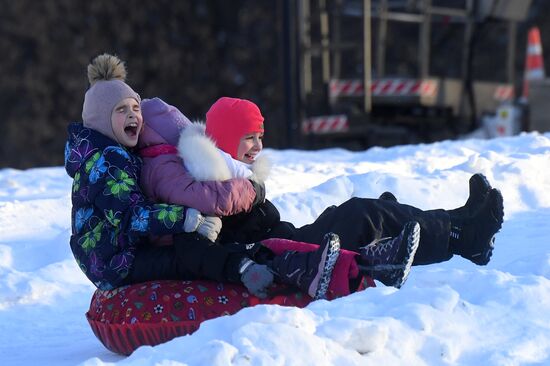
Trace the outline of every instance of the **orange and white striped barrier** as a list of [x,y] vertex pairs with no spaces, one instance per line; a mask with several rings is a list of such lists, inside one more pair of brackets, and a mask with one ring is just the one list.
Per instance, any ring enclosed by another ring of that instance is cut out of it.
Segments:
[[399,79],[384,79],[373,81],[371,88],[372,96],[434,96],[437,89],[437,83],[432,80]]
[[[380,79],[372,81],[371,88],[371,92],[373,96],[380,97],[390,97],[394,96],[403,97],[409,96],[424,97],[434,97],[438,89],[437,81],[433,80],[403,79]],[[354,79],[350,80],[332,79],[329,83],[329,94],[330,98],[345,96],[360,96],[364,95],[363,81]]]
[[302,130],[304,134],[319,134],[345,132],[349,131],[349,126],[348,117],[345,115],[334,115],[332,116],[324,116],[312,117],[307,119],[302,122]]
[[506,101],[512,101],[514,97],[514,90],[513,86],[507,85],[496,86],[495,91],[493,96],[495,100],[503,102]]

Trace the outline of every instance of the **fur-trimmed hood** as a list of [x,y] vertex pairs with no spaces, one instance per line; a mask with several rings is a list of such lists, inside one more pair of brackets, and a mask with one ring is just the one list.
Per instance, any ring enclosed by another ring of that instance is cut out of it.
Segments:
[[[224,158],[220,153],[213,140],[206,136],[205,131],[205,124],[201,122],[194,122],[189,125],[181,132],[178,144],[178,154],[183,159],[185,166],[191,175],[198,181],[206,181],[210,180],[221,181],[227,180],[233,178],[232,174]],[[252,173],[249,179],[263,183],[267,178],[271,169],[271,163],[268,157],[264,155],[260,155],[252,165],[248,166]]]

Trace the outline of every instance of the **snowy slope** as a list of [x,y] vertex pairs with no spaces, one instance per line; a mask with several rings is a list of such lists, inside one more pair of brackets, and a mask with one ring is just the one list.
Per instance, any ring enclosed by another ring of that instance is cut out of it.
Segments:
[[94,289],[77,267],[69,249],[70,223],[70,180],[61,167],[25,170],[0,169],[0,360],[2,365],[101,365],[115,363],[130,365],[171,364],[206,365],[498,365],[550,365],[550,134],[530,134],[492,140],[469,140],[387,148],[374,148],[360,153],[334,149],[311,152],[267,150],[274,162],[274,169],[267,183],[268,196],[280,210],[284,219],[299,225],[310,223],[327,205],[340,204],[352,196],[375,197],[389,189],[403,202],[423,208],[453,208],[464,204],[468,194],[468,179],[474,172],[483,172],[503,194],[505,201],[505,223],[496,240],[496,249],[490,264],[482,268],[458,257],[444,263],[414,268],[405,286],[400,290],[380,286],[332,302],[318,301],[303,309],[263,306],[243,310],[235,315],[205,322],[196,333],[153,348],[144,346],[127,358],[112,354],[104,348],[91,331],[84,316]]

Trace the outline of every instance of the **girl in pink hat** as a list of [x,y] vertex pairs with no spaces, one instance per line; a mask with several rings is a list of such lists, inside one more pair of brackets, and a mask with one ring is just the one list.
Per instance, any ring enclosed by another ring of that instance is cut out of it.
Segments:
[[[454,210],[436,210],[424,211],[411,206],[400,204],[391,193],[386,192],[381,199],[352,198],[341,205],[327,208],[313,223],[297,229],[291,223],[281,222],[272,224],[266,234],[271,237],[283,237],[307,242],[318,243],[321,237],[319,233],[326,231],[335,232],[340,236],[343,248],[361,252],[362,265],[387,264],[395,265],[395,260],[390,257],[372,259],[372,254],[393,250],[392,245],[386,245],[382,251],[380,246],[364,245],[388,237],[398,237],[406,234],[411,222],[416,222],[420,228],[420,243],[414,260],[414,264],[426,264],[444,261],[457,254],[479,265],[484,265],[488,263],[492,254],[495,234],[500,230],[503,220],[503,201],[501,193],[492,187],[482,174],[474,174],[470,180],[470,196],[464,206]],[[220,148],[236,159],[246,163],[253,163],[263,147],[261,141],[264,131],[264,121],[258,108],[251,102],[230,98],[221,98],[208,111],[206,121],[206,133],[216,144]],[[388,284],[387,274],[383,271],[369,273],[374,277]]]

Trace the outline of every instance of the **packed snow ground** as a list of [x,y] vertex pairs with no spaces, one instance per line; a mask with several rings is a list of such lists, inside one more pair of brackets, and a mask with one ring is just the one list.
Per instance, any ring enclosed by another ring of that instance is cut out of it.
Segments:
[[303,309],[263,306],[245,309],[236,314],[205,322],[197,332],[156,347],[142,347],[126,358],[111,353],[95,338],[84,316],[94,289],[77,267],[69,248],[70,224],[70,179],[61,167],[20,170],[0,169],[0,365],[100,365],[113,364],[136,365],[378,365],[550,365],[550,134],[529,133],[500,139],[452,141],[423,145],[377,148],[356,152],[334,149],[311,152],[267,150],[275,164],[267,186],[268,196],[280,210],[284,219],[299,225],[309,223],[327,206],[341,203],[353,196],[374,197],[389,189],[403,202],[423,208],[454,208],[463,204],[468,196],[468,179],[474,172],[483,172],[504,195],[505,221],[496,241],[496,249],[490,264],[481,268],[459,257],[444,263],[413,268],[408,281],[401,290],[380,286],[330,302],[318,301]]

